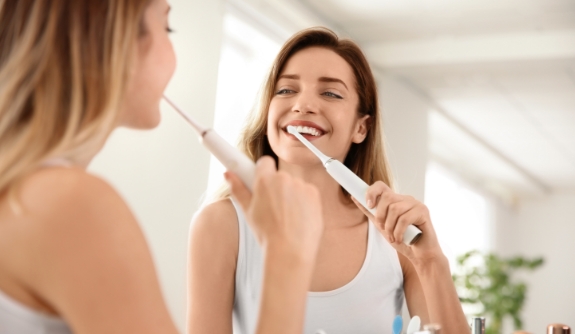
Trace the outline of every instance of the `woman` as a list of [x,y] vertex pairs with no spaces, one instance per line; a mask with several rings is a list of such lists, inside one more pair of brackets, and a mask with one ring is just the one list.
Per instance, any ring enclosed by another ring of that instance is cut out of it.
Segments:
[[[165,0],[0,0],[0,333],[34,333],[177,333],[164,303],[150,253],[141,230],[129,208],[112,187],[102,180],[86,172],[86,167],[114,128],[122,126],[144,129],[155,127],[160,120],[159,103],[165,88],[175,69],[175,56],[169,37],[168,15],[169,7]],[[272,159],[268,157],[258,163],[254,198],[233,175],[228,175],[234,193],[248,215],[266,250],[266,275],[258,333],[297,333],[301,328],[305,296],[322,227],[318,193],[313,187],[275,170]],[[296,198],[296,204],[307,209],[292,215],[285,214],[285,196]],[[285,304],[292,313],[293,320],[276,310]],[[302,225],[299,220],[316,220],[312,226]]]
[[[304,333],[309,334],[322,330],[329,334],[346,333],[391,333],[393,319],[401,312],[404,291],[410,313],[421,317],[424,323],[440,323],[443,333],[458,334],[469,332],[451,277],[447,260],[440,248],[426,207],[413,198],[395,193],[391,187],[391,176],[383,148],[376,84],[366,59],[358,47],[350,40],[340,40],[330,29],[315,28],[299,32],[286,42],[276,58],[264,88],[260,109],[239,139],[244,151],[255,160],[265,154],[275,158],[279,170],[316,185],[321,195],[325,226],[309,293]],[[260,295],[259,283],[262,269],[262,258],[242,211],[223,194],[221,199],[205,207],[197,217],[191,237],[193,241],[225,234],[227,242],[215,245],[199,244],[192,249],[191,278],[195,283],[191,292],[192,304],[202,305],[190,310],[194,333],[224,333],[253,331],[258,299]],[[321,162],[286,129],[288,125],[293,125],[318,148],[327,155],[342,161],[371,186],[366,197],[368,205],[376,209],[375,217],[353,200],[327,173]],[[422,229],[423,236],[416,245],[409,247],[402,243],[402,234],[410,224]]]

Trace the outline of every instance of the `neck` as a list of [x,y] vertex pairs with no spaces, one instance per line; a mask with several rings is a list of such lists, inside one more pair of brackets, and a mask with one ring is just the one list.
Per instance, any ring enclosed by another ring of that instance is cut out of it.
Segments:
[[319,190],[322,204],[324,220],[326,229],[348,227],[364,220],[364,215],[351,200],[348,195],[344,193],[340,185],[328,174],[326,170],[320,162],[312,165],[300,165],[288,163],[280,159],[278,165],[279,169],[305,181],[306,183],[313,184]]
[[94,143],[94,145],[87,148],[80,149],[76,148],[69,149],[62,152],[45,161],[46,164],[67,164],[79,168],[83,169],[87,169],[89,165],[92,161],[95,156],[102,150],[109,136],[102,137],[100,141]]

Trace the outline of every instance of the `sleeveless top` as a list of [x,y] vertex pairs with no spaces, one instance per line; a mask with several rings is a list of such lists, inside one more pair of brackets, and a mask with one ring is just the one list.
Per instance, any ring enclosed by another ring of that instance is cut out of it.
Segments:
[[[25,305],[13,299],[0,290],[0,334],[71,334],[72,332],[67,324],[60,318],[44,314]],[[42,167],[63,166],[70,167],[70,163],[62,159],[52,159],[42,164]]]
[[[400,315],[404,300],[403,287],[403,275],[396,250],[387,242],[372,223],[368,222],[368,238],[366,255],[359,273],[350,282],[335,290],[323,292],[308,292],[304,329],[303,334],[379,334],[392,333],[392,324],[396,315]],[[240,207],[232,201],[237,213],[239,228],[239,246],[235,280],[235,297],[233,309],[233,322],[234,334],[252,334],[256,330],[263,271],[263,253],[253,233],[247,223]]]
[[0,333],[5,334],[71,334],[72,332],[66,323],[60,318],[47,315],[32,309],[9,297],[0,290]]

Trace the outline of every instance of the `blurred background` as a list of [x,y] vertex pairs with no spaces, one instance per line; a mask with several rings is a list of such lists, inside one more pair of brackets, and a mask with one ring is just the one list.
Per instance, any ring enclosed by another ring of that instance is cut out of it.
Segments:
[[[362,47],[377,78],[388,149],[399,192],[415,196],[428,205],[443,248],[455,270],[457,256],[473,249],[505,256],[544,257],[544,265],[531,272],[520,272],[516,277],[528,284],[527,296],[521,313],[525,330],[542,334],[547,324],[558,321],[575,327],[575,88],[575,1],[571,0],[225,0],[170,0],[172,35],[178,58],[178,68],[166,94],[205,125],[212,126],[229,141],[234,143],[248,113],[254,107],[266,73],[283,42],[300,29],[319,25],[331,28],[341,36],[351,38]],[[185,329],[187,236],[191,219],[209,193],[221,185],[223,168],[202,148],[190,127],[166,105],[162,105],[163,121],[157,129],[146,132],[118,129],[89,168],[114,184],[130,204],[142,224],[151,246],[167,302],[180,330]],[[504,322],[504,333],[513,332],[510,319]]]

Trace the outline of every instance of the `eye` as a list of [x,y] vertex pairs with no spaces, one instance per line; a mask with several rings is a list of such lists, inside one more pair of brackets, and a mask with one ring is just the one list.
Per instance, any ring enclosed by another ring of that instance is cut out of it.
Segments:
[[276,92],[276,95],[282,95],[294,93],[294,91],[293,90],[284,88],[285,89],[281,89]]
[[167,27],[166,30],[168,33],[172,33],[175,31],[169,27]]
[[343,99],[343,97],[339,95],[329,91],[325,92],[322,95],[330,97],[339,99]]

